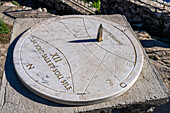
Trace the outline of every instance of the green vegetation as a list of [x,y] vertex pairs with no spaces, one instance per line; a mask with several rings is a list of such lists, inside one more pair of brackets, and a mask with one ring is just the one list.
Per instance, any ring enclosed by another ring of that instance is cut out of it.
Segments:
[[93,1],[92,7],[97,8],[95,9],[100,10],[101,1],[99,0],[96,1],[94,0]]
[[18,2],[13,0],[14,1],[11,1],[12,4],[18,6],[19,8],[20,4]]
[[8,25],[5,23],[0,19],[0,44],[4,44],[9,43],[11,34],[10,30],[11,31],[12,30],[12,26],[10,25]]
[[86,3],[92,2],[91,6],[97,9],[99,13],[100,10],[101,0],[80,0],[83,1]]
[[0,34],[7,34],[11,31],[7,28],[7,24],[5,23],[0,19]]

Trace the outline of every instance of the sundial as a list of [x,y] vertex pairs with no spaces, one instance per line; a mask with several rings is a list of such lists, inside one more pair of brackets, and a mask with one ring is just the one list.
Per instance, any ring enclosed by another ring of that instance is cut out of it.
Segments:
[[19,78],[24,85],[30,90],[34,93],[44,98],[54,102],[71,105],[85,105],[98,103],[108,101],[113,99],[119,96],[127,91],[135,82],[140,74],[143,64],[143,54],[142,49],[139,43],[134,36],[130,31],[115,23],[107,20],[96,17],[86,16],[64,16],[50,19],[36,25],[29,29],[25,34],[21,36],[16,45],[14,51],[13,60],[15,69]]

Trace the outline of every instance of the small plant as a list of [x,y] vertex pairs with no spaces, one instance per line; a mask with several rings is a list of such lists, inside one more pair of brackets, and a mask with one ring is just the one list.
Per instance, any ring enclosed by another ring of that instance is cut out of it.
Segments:
[[92,7],[97,8],[95,9],[100,10],[101,1],[99,0],[96,1],[94,0],[93,1]]
[[80,0],[83,1],[86,3],[91,3],[89,2],[93,3],[90,5],[98,10],[97,12],[101,12],[100,11],[101,0]]
[[7,28],[7,24],[5,23],[0,19],[0,34],[7,34],[11,31]]
[[19,8],[20,4],[18,2],[13,0],[14,1],[11,1],[12,4],[18,6]]

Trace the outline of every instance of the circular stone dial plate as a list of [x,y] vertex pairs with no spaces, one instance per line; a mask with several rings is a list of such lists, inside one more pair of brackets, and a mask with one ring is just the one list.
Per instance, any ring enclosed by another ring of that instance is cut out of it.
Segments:
[[[22,36],[20,38],[15,47],[13,57],[15,69],[17,73],[19,78],[25,86],[38,95],[42,97],[52,101],[57,102],[64,104],[75,105],[81,105],[92,104],[107,101],[117,97],[122,94],[130,88],[135,82],[140,74],[142,68],[143,62],[143,53],[141,47],[139,43],[131,32],[117,24],[110,21],[95,17],[85,16],[64,16],[47,20],[31,28]],[[103,37],[101,42],[96,41],[98,30],[101,23],[103,27]]]

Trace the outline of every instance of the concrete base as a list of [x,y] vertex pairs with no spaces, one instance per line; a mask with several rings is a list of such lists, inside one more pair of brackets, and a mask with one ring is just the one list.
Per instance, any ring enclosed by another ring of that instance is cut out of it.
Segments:
[[[136,82],[126,93],[119,97],[110,101],[98,104],[85,106],[68,106],[55,103],[51,102],[40,97],[34,94],[24,87],[17,77],[16,73],[14,69],[12,58],[13,54],[13,50],[16,43],[21,33],[37,23],[45,19],[39,19],[33,18],[31,19],[16,19],[14,23],[13,33],[11,39],[11,44],[9,48],[7,57],[6,62],[5,71],[2,82],[0,94],[0,112],[4,113],[15,112],[30,112],[34,113],[40,112],[38,113],[47,112],[59,112],[63,113],[82,112],[88,112],[86,111],[93,112],[97,112],[101,111],[106,112],[112,112],[112,109],[119,109],[127,107],[134,108],[139,108],[138,111],[147,108],[161,104],[162,104],[168,101],[168,93],[167,89],[160,78],[155,69],[152,65],[148,58],[148,57],[144,51],[144,64],[141,74]],[[118,15],[109,15],[111,16],[106,15],[108,16],[100,16],[100,17],[109,19],[110,20],[120,24],[124,27],[128,29],[134,34],[131,28],[126,20],[124,16]]]

